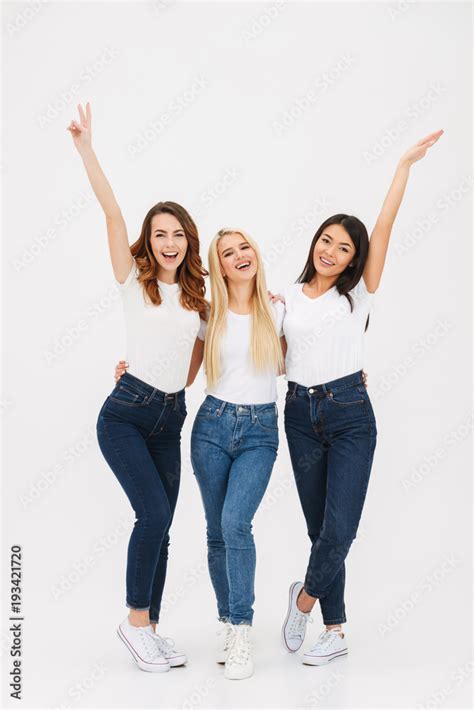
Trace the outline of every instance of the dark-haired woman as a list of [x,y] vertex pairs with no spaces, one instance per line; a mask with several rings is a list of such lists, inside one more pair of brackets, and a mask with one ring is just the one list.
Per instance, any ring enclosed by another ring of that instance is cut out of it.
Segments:
[[296,284],[286,288],[283,297],[286,309],[283,328],[287,346],[286,359],[287,392],[285,406],[285,429],[298,492],[312,546],[304,582],[295,582],[290,586],[288,610],[282,629],[282,639],[287,651],[294,652],[301,648],[312,608],[318,599],[326,628],[303,657],[303,663],[319,666],[348,653],[347,642],[341,626],[346,620],[344,600],[345,559],[357,531],[367,490],[376,442],[377,433],[375,416],[362,378],[363,356],[363,339],[374,294],[380,282],[392,227],[403,197],[411,165],[422,158],[444,131],[438,131],[421,140],[401,158],[369,242],[366,227],[355,217],[340,213],[328,219],[318,229],[313,239],[306,265]]
[[80,122],[72,121],[68,128],[86,169],[91,185],[105,214],[110,254],[114,275],[122,296],[125,320],[129,369],[122,377],[101,408],[97,423],[97,436],[102,453],[129,499],[136,517],[128,548],[126,579],[126,604],[130,613],[119,625],[118,634],[140,669],[145,671],[160,672],[185,663],[187,658],[156,632],[167,567],[169,532],[178,495],[180,476],[180,436],[186,413],[184,388],[188,382],[188,375],[196,339],[207,313],[204,278],[207,273],[202,267],[196,226],[184,208],[173,202],[161,202],[150,209],[144,220],[139,240],[129,246],[126,226],[118,203],[93,151],[91,141],[91,109],[88,103],[85,111],[78,105]]

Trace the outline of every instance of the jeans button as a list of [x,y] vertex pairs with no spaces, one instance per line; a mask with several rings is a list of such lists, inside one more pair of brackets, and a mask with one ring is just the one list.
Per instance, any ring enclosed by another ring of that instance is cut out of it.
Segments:
[[311,388],[308,390],[310,394],[313,394],[314,393],[314,389],[312,388]]

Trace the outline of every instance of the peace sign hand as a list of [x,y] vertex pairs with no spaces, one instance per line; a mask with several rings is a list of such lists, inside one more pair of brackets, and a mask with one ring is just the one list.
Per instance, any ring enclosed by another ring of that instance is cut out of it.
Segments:
[[86,149],[90,149],[92,145],[92,130],[91,126],[92,122],[90,103],[87,101],[85,114],[81,104],[78,104],[78,107],[80,122],[73,120],[67,128],[70,132],[72,136],[74,144],[80,154]]

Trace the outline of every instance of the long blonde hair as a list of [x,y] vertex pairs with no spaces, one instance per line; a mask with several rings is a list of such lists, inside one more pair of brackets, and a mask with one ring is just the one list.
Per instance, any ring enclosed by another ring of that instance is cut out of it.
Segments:
[[211,290],[211,305],[205,341],[204,364],[209,388],[213,387],[219,378],[220,374],[220,346],[222,337],[226,330],[229,299],[227,284],[222,274],[218,252],[218,243],[222,237],[234,234],[241,235],[255,252],[257,260],[257,269],[253,292],[251,298],[251,309],[250,313],[252,317],[250,348],[251,362],[257,371],[263,371],[273,367],[279,374],[283,367],[283,356],[280,343],[270,305],[263,266],[258,246],[248,234],[242,230],[238,229],[225,228],[220,230],[214,238],[209,247],[209,267]]

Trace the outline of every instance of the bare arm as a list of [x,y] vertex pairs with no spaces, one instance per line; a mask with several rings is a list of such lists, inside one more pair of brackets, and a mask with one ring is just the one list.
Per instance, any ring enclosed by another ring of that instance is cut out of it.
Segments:
[[195,343],[193,349],[186,385],[187,388],[193,383],[198,373],[200,368],[203,361],[204,349],[204,341],[199,338],[196,338]]
[[79,123],[73,120],[67,130],[71,132],[74,144],[82,159],[92,188],[105,214],[110,256],[115,277],[119,283],[124,283],[133,265],[133,259],[130,249],[126,226],[121,211],[111,187],[100,165],[92,146],[92,121],[90,104],[86,103],[86,113],[79,103],[78,107],[80,119]]
[[367,290],[372,293],[378,288],[383,270],[393,225],[403,198],[411,167],[414,163],[424,157],[427,151],[439,138],[443,134],[443,129],[427,136],[406,152],[401,158],[371,235],[368,256],[363,276]]

